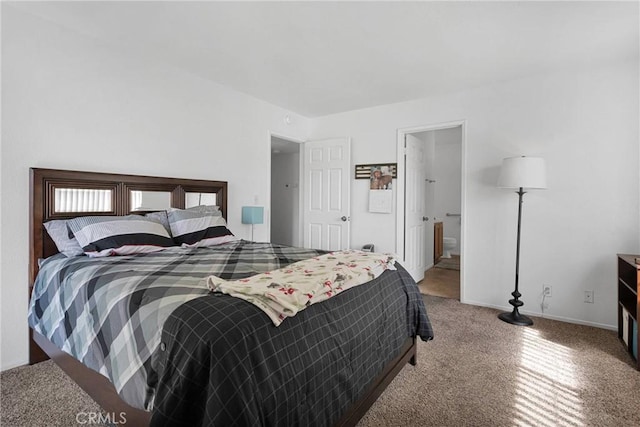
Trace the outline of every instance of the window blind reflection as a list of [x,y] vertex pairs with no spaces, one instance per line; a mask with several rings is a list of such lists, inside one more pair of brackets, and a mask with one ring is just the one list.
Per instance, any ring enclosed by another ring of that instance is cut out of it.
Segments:
[[56,213],[73,212],[108,212],[112,211],[112,189],[88,189],[66,188],[54,188],[54,209]]

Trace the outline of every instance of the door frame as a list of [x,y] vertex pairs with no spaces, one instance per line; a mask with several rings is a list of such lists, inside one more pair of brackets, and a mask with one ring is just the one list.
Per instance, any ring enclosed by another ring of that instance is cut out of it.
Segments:
[[466,198],[466,119],[460,119],[455,121],[397,129],[397,181],[396,186],[397,190],[396,205],[397,218],[396,223],[396,252],[404,261],[405,255],[405,177],[405,150],[404,143],[405,135],[422,132],[440,130],[461,126],[461,228],[460,251],[460,302],[465,303],[465,271],[464,267],[466,255]]
[[302,168],[303,164],[303,151],[306,140],[284,134],[268,130],[268,144],[267,167],[268,171],[267,182],[267,190],[265,206],[265,222],[267,226],[267,237],[271,243],[271,205],[272,201],[271,188],[272,166],[271,158],[272,152],[272,137],[274,137],[300,144],[299,169],[299,186],[298,190],[299,194],[298,213],[299,224],[298,237],[298,242],[293,245],[302,247],[303,230],[302,213],[302,201],[304,185],[304,172]]

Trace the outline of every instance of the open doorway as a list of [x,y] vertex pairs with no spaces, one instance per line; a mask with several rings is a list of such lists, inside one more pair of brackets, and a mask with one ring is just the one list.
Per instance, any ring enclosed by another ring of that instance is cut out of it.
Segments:
[[464,121],[433,126],[400,130],[398,134],[399,152],[399,182],[398,213],[398,252],[403,254],[407,269],[418,283],[422,293],[443,297],[462,300],[463,277],[464,205],[463,189],[464,183]]
[[271,243],[281,244],[291,246],[301,246],[300,224],[300,143],[286,138],[271,135],[271,192],[270,221]]

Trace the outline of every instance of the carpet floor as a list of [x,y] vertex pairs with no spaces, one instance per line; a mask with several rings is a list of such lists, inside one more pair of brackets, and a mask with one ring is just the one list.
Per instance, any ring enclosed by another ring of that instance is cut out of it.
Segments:
[[[517,327],[497,320],[497,310],[461,304],[456,300],[425,296],[428,311],[434,327],[435,339],[427,343],[419,342],[417,366],[406,365],[360,422],[358,427],[404,426],[640,426],[640,372],[634,369],[631,358],[623,349],[615,332],[539,318],[532,327]],[[0,426],[77,426],[76,413],[98,411],[98,406],[49,360],[33,366],[18,368],[2,372],[0,377],[1,397]]]
[[445,269],[431,268],[425,272],[424,277],[418,284],[421,294],[446,298],[452,298],[460,300],[460,271]]

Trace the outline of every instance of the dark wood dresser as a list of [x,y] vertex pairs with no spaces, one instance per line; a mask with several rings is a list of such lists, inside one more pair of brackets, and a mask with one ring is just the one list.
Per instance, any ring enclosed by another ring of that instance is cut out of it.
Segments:
[[640,285],[640,265],[636,264],[635,259],[640,259],[640,255],[618,254],[618,336],[625,346],[631,355],[635,360],[636,368],[640,370],[640,359],[638,356],[638,344],[640,340],[640,333],[638,327],[638,315],[640,312],[640,295],[639,291]]

